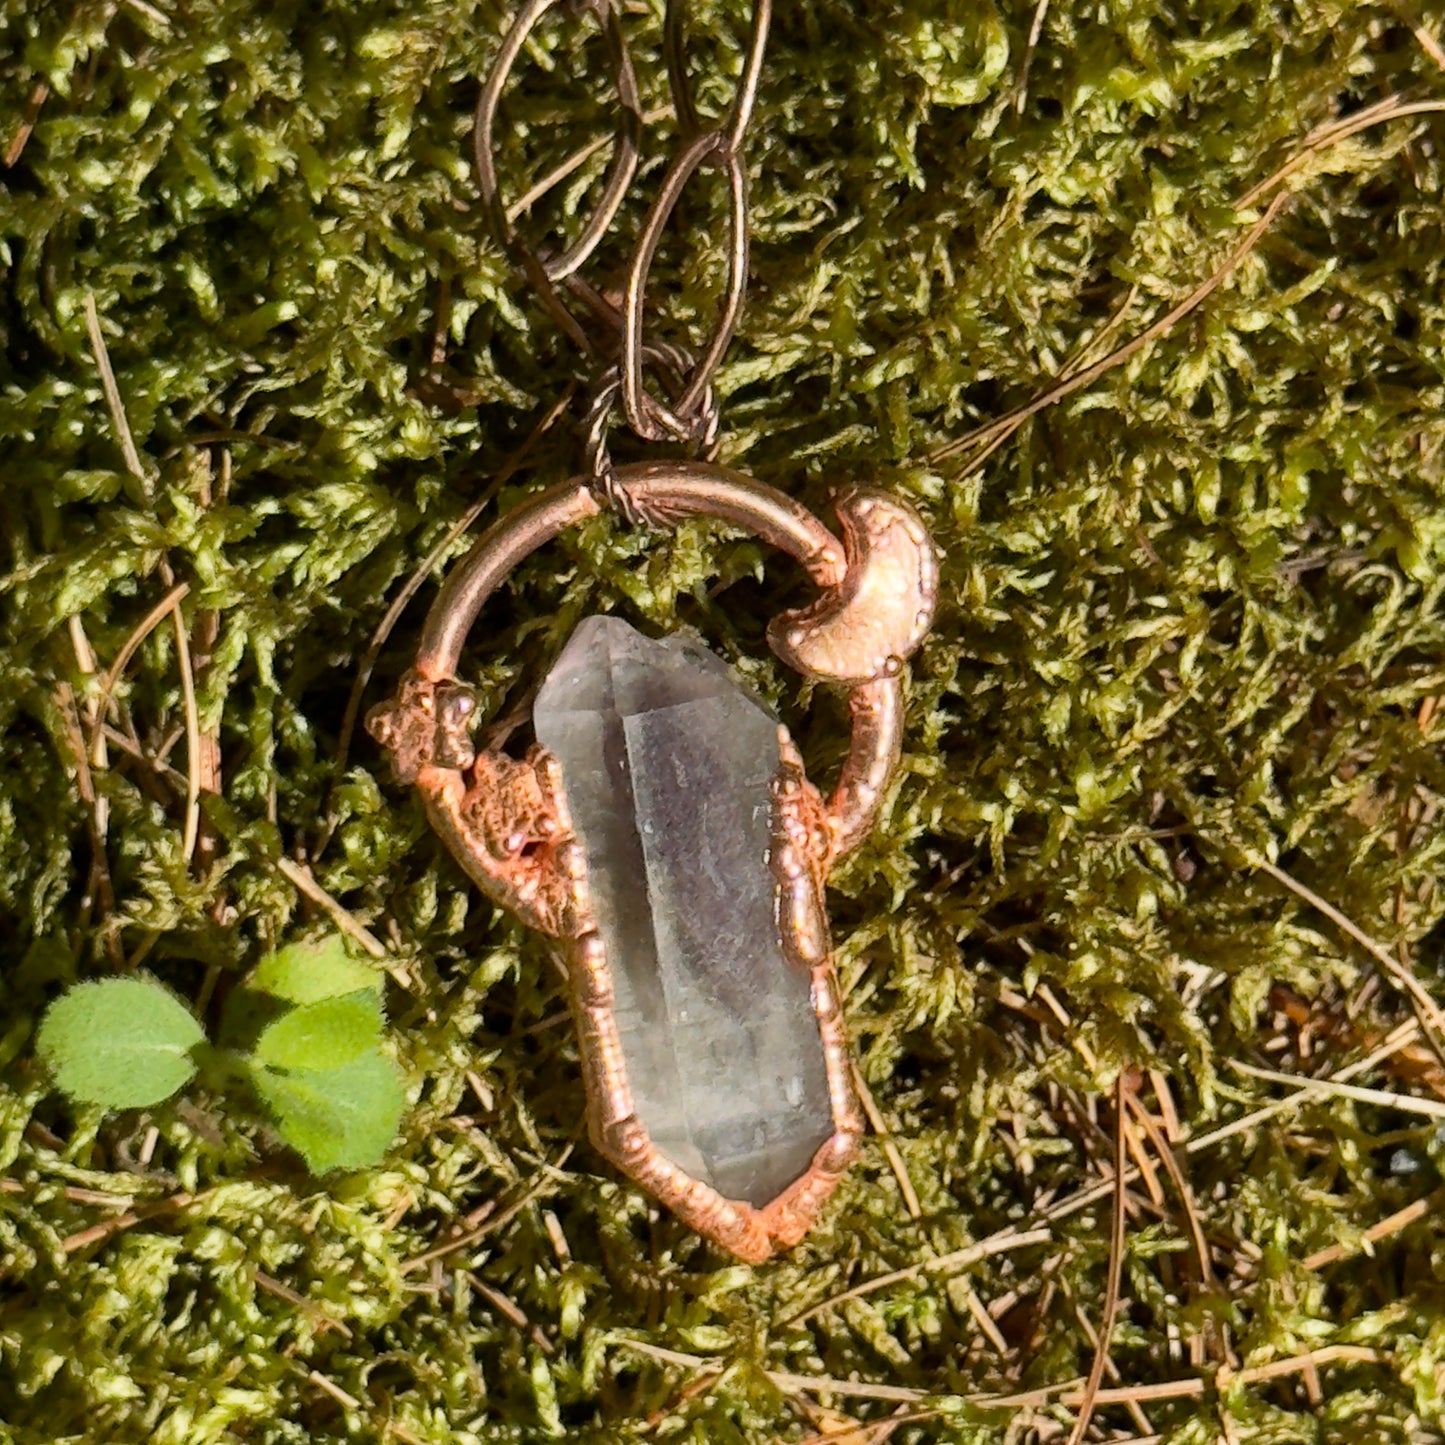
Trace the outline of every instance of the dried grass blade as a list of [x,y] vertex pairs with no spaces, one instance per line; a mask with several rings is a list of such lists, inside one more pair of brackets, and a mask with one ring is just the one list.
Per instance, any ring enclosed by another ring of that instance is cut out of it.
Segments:
[[1114,1189],[1115,1193],[1106,1290],[1097,1346],[1089,1376],[1069,1440],[1069,1445],[1080,1445],[1086,1433],[1099,1397],[1118,1309],[1125,1245],[1127,1190],[1125,1179],[1126,1157],[1126,1135],[1125,1124],[1129,1089],[1125,1074],[1121,1069],[1115,1083]]
[[131,632],[102,677],[99,690],[94,700],[95,714],[91,730],[90,751],[93,758],[96,754],[96,749],[103,745],[104,719],[121,676],[140,647],[165,617],[172,612],[189,593],[189,583],[180,582],[170,589],[150,610]]
[[134,441],[102,331],[94,293],[87,290],[84,305],[87,330],[116,437],[129,473],[149,491],[150,483]]
[[1266,1081],[1293,1086],[1302,1094],[1339,1097],[1445,1120],[1445,1102],[1355,1085],[1328,1078],[1310,1078],[1262,1068],[1236,1060],[1228,1060],[1229,1066],[1237,1072]]
[[1169,1176],[1183,1208],[1200,1269],[1201,1281],[1207,1289],[1214,1281],[1211,1252],[1194,1201],[1192,1192],[1169,1140],[1139,1099],[1131,1092],[1128,1097],[1130,1107],[1147,1135]]
[[1155,323],[1098,362],[1059,381],[1027,403],[962,438],[935,449],[929,460],[935,464],[977,447],[981,449],[969,459],[965,469],[971,471],[1030,418],[1116,368],[1163,335],[1211,295],[1243,263],[1290,197],[1288,192],[1279,193],[1219,268]]
[[336,899],[322,887],[309,870],[287,858],[281,857],[275,860],[275,867],[302,892],[323,908],[339,928],[357,941],[371,957],[381,961],[387,957],[386,947]]
[[172,614],[179,667],[187,744],[186,795],[186,809],[183,840],[183,857],[189,862],[194,854],[199,834],[201,775],[203,749],[190,641],[179,598],[172,603]]
[[1416,977],[1409,967],[1370,936],[1334,905],[1265,857],[1252,854],[1249,861],[1320,912],[1362,947],[1378,962],[1385,973],[1409,994],[1415,1004],[1422,1028],[1434,1032],[1437,1045],[1445,1038],[1445,1020],[1437,1003]]
[[852,1064],[852,1073],[857,1095],[872,1128],[879,1140],[897,1182],[910,1218],[917,1219],[921,1217],[921,1204],[901,1153],[893,1139],[856,1060]]
[[41,110],[50,93],[49,83],[43,80],[35,85],[28,100],[25,112],[3,157],[6,168],[13,168],[18,162],[33,132]]

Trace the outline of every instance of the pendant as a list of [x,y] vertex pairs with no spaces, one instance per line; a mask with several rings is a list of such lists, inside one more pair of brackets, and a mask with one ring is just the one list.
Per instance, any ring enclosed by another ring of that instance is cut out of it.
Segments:
[[[855,1153],[862,1129],[830,947],[823,892],[829,869],[868,833],[900,753],[903,663],[920,643],[931,620],[937,586],[936,552],[914,509],[882,492],[854,489],[836,502],[842,543],[806,508],[774,489],[719,466],[691,461],[618,466],[603,497],[583,478],[548,489],[496,522],[447,580],[427,620],[415,668],[403,678],[397,696],[368,716],[368,729],[390,752],[397,777],[419,787],[431,824],[487,896],[562,946],[587,1098],[588,1129],[599,1152],[693,1228],[745,1261],[760,1262],[804,1236]],[[454,680],[463,644],[484,603],[520,561],[561,532],[611,504],[632,519],[663,527],[690,516],[718,517],[793,555],[821,592],[812,606],[777,617],[768,629],[772,649],[802,675],[849,689],[851,750],[827,799],[810,782],[787,731],[702,644],[682,635],[651,641],[614,616],[590,616],[573,633],[537,695],[533,720],[537,741],[523,759],[473,747],[474,697]]]

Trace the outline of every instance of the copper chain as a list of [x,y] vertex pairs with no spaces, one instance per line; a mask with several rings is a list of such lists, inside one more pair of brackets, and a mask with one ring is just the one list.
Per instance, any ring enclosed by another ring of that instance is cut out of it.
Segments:
[[[716,124],[705,124],[699,117],[687,68],[685,0],[667,0],[662,41],[678,141],[630,255],[619,306],[582,276],[584,266],[610,230],[628,194],[641,159],[644,124],[635,69],[622,24],[624,0],[525,0],[505,38],[477,102],[474,137],[477,177],[493,231],[558,324],[597,367],[585,428],[589,467],[608,503],[625,508],[625,500],[614,491],[606,437],[618,407],[633,433],[645,442],[685,442],[710,457],[717,437],[719,413],[712,383],[741,314],[748,270],[750,196],[741,150],[755,105],[771,15],[771,0],[754,0],[741,77],[728,113]],[[521,215],[595,153],[595,146],[576,154],[509,205],[502,197],[496,162],[496,133],[502,92],[533,29],[553,9],[580,23],[590,16],[600,27],[616,98],[617,121],[610,162],[596,206],[569,247],[555,253],[525,239],[515,224]],[[689,181],[704,166],[722,170],[727,183],[730,211],[726,291],[710,335],[694,351],[648,336],[647,282],[662,235]]]

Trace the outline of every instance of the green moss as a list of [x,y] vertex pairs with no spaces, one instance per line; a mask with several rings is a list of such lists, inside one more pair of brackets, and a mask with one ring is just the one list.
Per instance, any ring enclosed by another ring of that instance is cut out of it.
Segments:
[[[1213,1261],[1203,1281],[1177,1191],[1137,1189],[1112,1357],[1122,1383],[1204,1380],[1203,1391],[1100,1408],[1097,1429],[1185,1442],[1397,1442],[1437,1429],[1445,1319],[1428,1212],[1364,1249],[1362,1232],[1438,1188],[1445,1146],[1430,1118],[1362,1099],[1315,1096],[1211,1143],[1209,1134],[1286,1092],[1229,1061],[1329,1072],[1365,1056],[1409,1010],[1354,943],[1250,862],[1271,857],[1440,988],[1441,730],[1429,699],[1445,693],[1445,120],[1396,119],[1322,152],[1291,181],[1300,193],[1223,287],[1156,343],[1029,423],[972,471],[939,451],[1042,390],[1101,337],[1132,337],[1214,270],[1244,232],[1235,201],[1292,156],[1314,126],[1392,93],[1442,100],[1445,78],[1403,10],[1388,5],[1049,5],[1021,109],[1014,98],[1034,6],[828,0],[780,8],[749,153],[757,220],[749,308],[723,374],[725,459],[823,506],[830,484],[864,476],[922,505],[946,554],[940,623],[915,668],[906,763],[884,824],[839,877],[832,910],[861,1065],[919,1198],[915,1220],[876,1138],[810,1240],[765,1269],[735,1267],[621,1183],[581,1139],[577,1061],[546,951],[470,891],[366,739],[336,764],[347,694],[387,602],[581,369],[486,238],[466,164],[471,105],[508,7],[493,3],[0,2],[0,146],[47,83],[32,135],[0,182],[4,588],[0,625],[0,1439],[20,1445],[396,1439],[441,1442],[802,1439],[825,1419],[785,1376],[836,1376],[882,1397],[832,1397],[832,1410],[881,1421],[911,1388],[937,1408],[893,1440],[1012,1441],[1028,1419],[969,1399],[1059,1385],[1088,1372],[1106,1269],[1109,1201],[1060,1212],[1107,1164],[1119,1067],[1160,1070],[1198,1147],[1179,1156]],[[396,955],[390,1012],[415,1099],[387,1166],[340,1182],[311,1182],[259,1122],[192,1091],[146,1115],[74,1112],[49,1090],[33,1055],[37,1017],[65,983],[110,973],[114,947],[207,1007],[315,910],[274,865],[295,857]],[[796,585],[754,547],[702,529],[650,541],[597,525],[559,542],[490,609],[471,663],[492,708],[514,703],[579,615],[606,599],[653,623],[693,622],[779,703],[821,777],[840,755],[842,713],[768,662],[761,629]],[[199,722],[221,755],[195,862],[186,861],[184,701],[173,627],[152,630],[115,691],[98,852],[73,761],[71,692],[84,719],[110,660],[176,578],[197,662]],[[509,112],[536,141],[502,148],[510,192],[578,141],[607,99],[570,76],[559,29],[543,28]],[[711,313],[722,281],[714,196],[703,184],[659,258],[650,293],[676,336]],[[144,475],[126,470],[86,333],[93,294]],[[1049,1231],[1030,1246],[923,1270],[821,1310],[840,1291],[949,1255],[1010,1226]],[[576,436],[554,427],[491,512],[577,464]],[[697,0],[694,45],[732,67],[740,6]],[[1377,1064],[1353,1083],[1428,1096],[1429,1054]],[[429,585],[379,657],[372,702],[405,666]],[[1215,1376],[1337,1345],[1362,1353],[1273,1378]],[[1320,1006],[1301,1048],[1277,984]],[[665,86],[640,16],[644,98]],[[1045,1399],[1034,1423],[1052,1440],[1072,1412]],[[445,284],[444,367],[428,365]]]

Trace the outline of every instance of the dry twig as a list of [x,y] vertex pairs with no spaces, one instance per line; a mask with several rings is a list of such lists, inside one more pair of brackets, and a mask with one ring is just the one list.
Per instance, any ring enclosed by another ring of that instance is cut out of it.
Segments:
[[516,1328],[524,1333],[544,1354],[551,1355],[555,1353],[555,1346],[545,1334],[510,1297],[481,1280],[473,1271],[462,1271],[471,1286]]
[[[1216,271],[1143,332],[1096,363],[1064,375],[1029,402],[958,439],[934,449],[929,460],[934,464],[969,453],[963,472],[973,471],[1029,419],[1119,366],[1166,333],[1218,289],[1252,251],[1293,193],[1280,189],[1258,220]],[[1236,201],[1236,210],[1247,210],[1330,147],[1377,124],[1411,116],[1445,111],[1445,101],[1404,102],[1399,96],[1391,96],[1352,115],[1317,128],[1286,163]]]
[[187,771],[186,809],[183,838],[183,855],[188,864],[195,853],[199,828],[202,754],[201,733],[190,642],[179,598],[171,605],[180,675],[187,745]]
[[1331,147],[1376,125],[1415,115],[1445,112],[1445,100],[1408,102],[1393,94],[1342,119],[1323,124],[1310,134],[1297,152],[1271,175],[1244,194],[1235,204],[1238,209],[1247,209],[1264,194],[1306,167],[1310,161]]
[[[1097,1389],[1093,1397],[1095,1406],[1124,1406],[1166,1400],[1200,1398],[1212,1389],[1222,1389],[1234,1383],[1253,1385],[1324,1367],[1341,1364],[1390,1364],[1393,1358],[1387,1350],[1337,1343],[1263,1365],[1236,1370],[1222,1364],[1211,1379],[1200,1376],[1146,1384]],[[1088,1383],[1080,1378],[1016,1394],[978,1394],[954,1396],[918,1388],[767,1370],[762,1373],[776,1387],[785,1391],[913,1405],[932,1399],[952,1399],[977,1409],[1020,1411],[1056,1404],[1077,1408],[1085,1402]],[[720,1373],[729,1366],[725,1360],[672,1350],[628,1337],[614,1337],[614,1343],[665,1364]]]
[[[188,861],[194,853],[199,829],[199,799],[201,788],[202,748],[190,641],[180,603],[185,593],[177,593],[170,564],[163,560],[158,570],[168,589],[178,657],[187,746],[187,789],[182,852]],[[86,327],[117,442],[121,449],[127,470],[150,499],[153,482],[143,463],[134,440],[102,330],[94,293],[87,291],[84,303]]]
[[1128,1096],[1128,1103],[1144,1129],[1165,1168],[1180,1199],[1198,1260],[1201,1284],[1207,1289],[1214,1281],[1211,1252],[1193,1199],[1193,1195],[1169,1140],[1139,1099],[1131,1091]]
[[560,1154],[555,1164],[543,1168],[534,1182],[513,1204],[495,1213],[494,1201],[488,1201],[481,1211],[483,1222],[401,1263],[400,1270],[405,1275],[434,1261],[470,1247],[486,1236],[498,1230],[544,1193],[553,1182],[553,1175],[562,1168],[571,1154],[573,1146],[569,1143]]
[[1445,1119],[1445,1102],[1354,1085],[1327,1078],[1316,1079],[1258,1067],[1236,1060],[1228,1060],[1229,1066],[1237,1072],[1266,1081],[1290,1085],[1316,1097],[1335,1096],[1418,1114],[1437,1119]]
[[84,303],[87,330],[113,427],[128,471],[142,486],[148,494],[150,488],[150,479],[144,468],[131,431],[102,330],[94,294],[88,291]]
[[107,1239],[159,1214],[185,1208],[196,1201],[197,1196],[182,1192],[138,1209],[121,1214],[100,1222],[65,1238],[61,1243],[61,1251],[68,1255]]
[[1049,6],[1049,0],[1037,0],[1021,64],[1016,88],[1015,109],[1020,115],[1024,112],[1028,90],[1028,84],[1033,60]]
[[154,630],[180,603],[189,593],[189,583],[179,582],[174,585],[150,610],[133,629],[102,676],[98,692],[94,698],[89,752],[93,758],[103,745],[105,733],[105,718],[113,703],[115,690],[121,676],[135,654]]
[[935,1272],[956,1273],[985,1258],[1051,1241],[1053,1237],[1051,1229],[1044,1227],[1028,1230],[1008,1229],[986,1239],[947,1254],[880,1275],[807,1308],[782,1322],[783,1327],[800,1326],[824,1311],[854,1298],[858,1298],[894,1284]]
[[345,1408],[351,1410],[361,1410],[362,1402],[313,1367],[305,1378],[329,1395]]
[[[961,1250],[870,1278],[783,1321],[784,1326],[800,1325],[824,1311],[850,1299],[863,1297],[898,1283],[932,1272],[957,1273],[983,1258],[1053,1240],[1052,1226],[1094,1205],[1115,1190],[1112,1178],[1088,1187],[1037,1210],[1029,1230],[1011,1226]],[[1290,1096],[1273,1101],[1187,1141],[1183,1152],[1190,1157],[1202,1154],[1228,1139],[1251,1130],[1299,1106],[1315,1090],[1327,1083],[1342,1083],[1373,1071],[1385,1060],[1407,1048],[1421,1036],[1419,1020],[1411,1019],[1399,1026],[1369,1055],[1339,1070],[1328,1080],[1290,1080],[1299,1086]],[[1138,1180],[1138,1170],[1131,1166],[1123,1175],[1125,1186]]]
[[115,916],[115,897],[106,848],[107,812],[105,801],[96,791],[79,709],[70,683],[62,681],[56,684],[55,697],[75,765],[78,791],[87,811],[87,823],[92,849],[92,880],[107,955],[113,967],[122,968],[125,962],[118,921]]
[[1410,20],[1411,28],[1420,46],[1440,70],[1445,71],[1445,50],[1440,43],[1419,21]]

